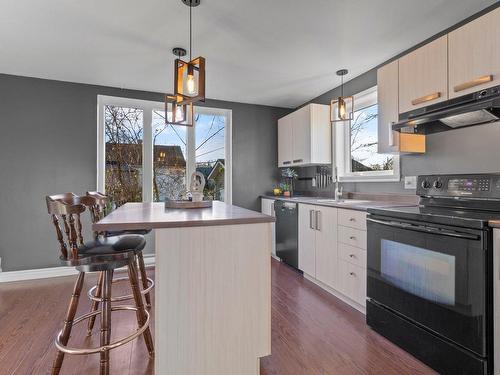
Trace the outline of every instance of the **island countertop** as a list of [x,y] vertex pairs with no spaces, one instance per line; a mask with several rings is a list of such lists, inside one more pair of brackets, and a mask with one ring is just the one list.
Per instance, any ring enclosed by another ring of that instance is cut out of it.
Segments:
[[167,228],[208,226],[265,223],[274,222],[275,218],[258,212],[231,205],[218,201],[214,201],[212,208],[186,209],[166,209],[163,202],[143,203],[128,203],[118,208],[101,220],[92,226],[93,230],[98,231],[110,231],[133,230]]

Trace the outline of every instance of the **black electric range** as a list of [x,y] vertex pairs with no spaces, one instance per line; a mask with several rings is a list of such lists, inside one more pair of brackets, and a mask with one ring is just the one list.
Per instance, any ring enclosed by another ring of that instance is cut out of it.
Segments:
[[367,267],[367,323],[376,331],[380,333],[441,373],[454,375],[493,374],[493,244],[492,229],[487,225],[490,220],[500,218],[500,174],[476,174],[472,175],[441,175],[419,176],[417,193],[420,197],[420,206],[369,209],[367,218],[368,238]]

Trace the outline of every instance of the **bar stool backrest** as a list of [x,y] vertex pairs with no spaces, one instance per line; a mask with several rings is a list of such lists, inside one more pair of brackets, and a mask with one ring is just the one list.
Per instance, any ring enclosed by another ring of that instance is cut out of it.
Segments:
[[55,200],[48,196],[47,195],[46,200],[48,212],[51,216],[53,225],[54,225],[58,242],[60,246],[61,259],[65,260],[78,258],[78,247],[83,245],[82,227],[80,215],[86,208],[84,204],[72,202],[70,197],[66,200]]
[[112,209],[111,206],[111,202],[108,196],[99,192],[95,191],[87,191],[86,196],[91,198],[95,200],[95,203],[92,209],[92,219],[93,223],[94,223],[100,220],[110,213]]

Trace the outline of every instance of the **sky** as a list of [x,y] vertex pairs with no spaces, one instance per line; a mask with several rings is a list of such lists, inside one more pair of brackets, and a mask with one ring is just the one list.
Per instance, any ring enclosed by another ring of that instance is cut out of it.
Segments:
[[[374,146],[359,149],[352,153],[351,157],[360,162],[368,166],[375,164],[380,164],[388,158],[393,156],[386,154],[379,154],[377,151],[377,145],[372,145]],[[378,120],[376,117],[365,124],[363,130],[358,135],[356,144],[377,142],[378,138]],[[364,115],[376,114],[378,110],[378,106],[376,105],[360,110],[366,114],[361,114],[359,119],[362,120]],[[354,119],[358,114],[355,112]]]
[[[199,114],[195,126],[196,152],[196,162],[202,162],[213,161],[219,159],[224,159],[225,155],[224,149],[225,141],[225,133],[224,129],[225,123],[225,117],[211,115]],[[167,145],[180,145],[185,157],[186,155],[186,147],[185,145],[187,133],[187,127],[178,125],[176,126],[169,125],[156,139],[156,144]],[[165,128],[164,117],[164,112],[153,112],[153,132],[159,131]]]

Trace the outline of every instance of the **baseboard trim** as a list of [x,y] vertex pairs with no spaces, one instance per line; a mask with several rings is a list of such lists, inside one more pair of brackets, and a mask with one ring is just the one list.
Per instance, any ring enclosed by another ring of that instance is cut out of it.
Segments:
[[[24,270],[16,271],[0,272],[0,283],[12,282],[21,281],[32,280],[68,276],[75,275],[79,272],[73,267],[69,267],[59,266],[61,267],[56,267],[37,269]],[[146,267],[155,266],[155,255],[144,255],[144,260]]]

